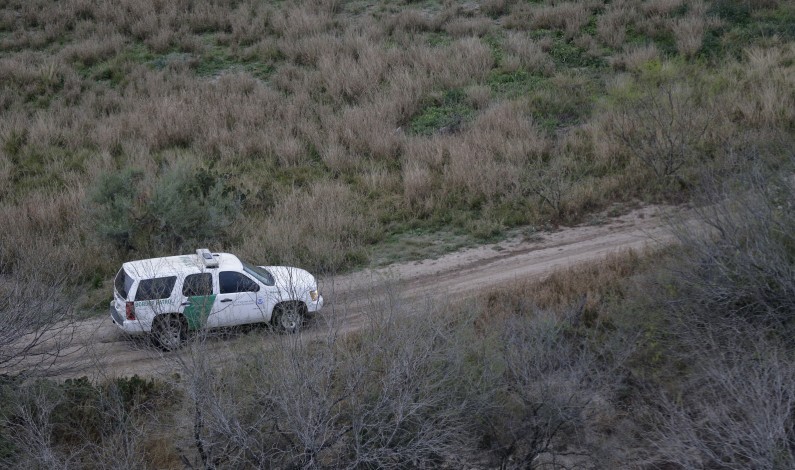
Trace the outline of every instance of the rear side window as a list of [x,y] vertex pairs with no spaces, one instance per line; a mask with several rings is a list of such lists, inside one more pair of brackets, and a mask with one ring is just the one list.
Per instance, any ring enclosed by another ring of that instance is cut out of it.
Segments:
[[219,289],[221,294],[225,294],[243,292],[257,292],[259,289],[259,285],[251,279],[238,272],[230,271],[219,272]]
[[183,286],[183,290],[182,292],[185,297],[204,296],[212,295],[213,291],[212,280],[212,275],[209,273],[202,273],[200,274],[192,274],[186,277]]
[[122,298],[127,299],[128,294],[131,287],[133,283],[133,279],[127,274],[124,268],[120,269],[115,278],[114,283],[115,288],[118,293]]
[[176,281],[176,276],[172,276],[168,277],[165,277],[140,280],[136,293],[135,301],[157,300],[170,297]]

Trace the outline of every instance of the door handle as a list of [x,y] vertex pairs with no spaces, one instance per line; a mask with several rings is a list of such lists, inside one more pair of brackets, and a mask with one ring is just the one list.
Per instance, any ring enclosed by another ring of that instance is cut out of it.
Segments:
[[181,306],[189,306],[193,305],[189,302],[185,302],[181,303]]
[[220,302],[230,302],[234,299],[222,299],[224,300],[220,300]]

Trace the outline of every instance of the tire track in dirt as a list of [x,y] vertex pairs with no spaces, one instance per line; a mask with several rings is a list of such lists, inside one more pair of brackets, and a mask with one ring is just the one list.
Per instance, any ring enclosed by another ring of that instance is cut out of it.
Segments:
[[[612,253],[670,243],[672,239],[667,218],[677,208],[648,206],[598,225],[582,225],[547,233],[530,240],[515,238],[492,245],[480,246],[448,254],[435,259],[395,264],[383,269],[367,270],[318,280],[327,303],[318,319],[301,335],[309,338],[322,334],[323,324],[333,323],[342,333],[357,330],[365,324],[367,309],[382,308],[372,301],[372,293],[383,290],[386,285],[404,301],[439,298],[465,298],[481,290],[520,280],[539,279],[559,269],[603,258]],[[119,331],[110,318],[103,316],[75,323],[71,345],[63,349],[48,369],[48,375],[59,378],[86,376],[93,379],[128,375],[155,376],[174,373],[180,360],[189,360],[186,352],[162,353],[143,340],[132,339]],[[211,336],[203,344],[203,354],[210,354],[220,364],[233,357],[250,335],[233,333]],[[279,335],[270,333],[266,328],[254,328],[252,334],[264,336],[263,343],[277,344]]]

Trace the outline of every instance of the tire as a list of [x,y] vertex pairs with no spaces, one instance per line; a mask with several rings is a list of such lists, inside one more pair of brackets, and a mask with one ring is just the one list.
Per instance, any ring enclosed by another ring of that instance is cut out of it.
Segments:
[[299,332],[304,322],[304,316],[305,306],[300,303],[286,303],[276,306],[274,313],[274,324],[280,332],[292,334]]
[[165,351],[172,351],[180,348],[187,338],[187,326],[182,317],[176,314],[167,314],[162,316],[157,317],[153,326],[152,332],[154,340],[159,347]]

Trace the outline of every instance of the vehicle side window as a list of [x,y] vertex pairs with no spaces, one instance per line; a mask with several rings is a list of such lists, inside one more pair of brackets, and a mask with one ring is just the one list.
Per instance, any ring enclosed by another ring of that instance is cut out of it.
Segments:
[[268,271],[262,267],[253,265],[244,261],[242,262],[244,269],[244,271],[258,280],[262,283],[267,286],[275,286],[275,280],[272,274]]
[[232,271],[223,271],[219,273],[219,289],[221,294],[235,293],[240,292],[257,292],[259,289],[259,285],[255,282],[241,273]]
[[115,278],[114,283],[117,292],[122,298],[126,299],[129,291],[134,281],[125,271],[124,268],[120,269]]
[[182,293],[185,297],[204,296],[212,295],[213,291],[212,280],[212,275],[209,273],[202,273],[198,274],[192,274],[187,276],[184,281]]
[[176,281],[176,276],[169,276],[171,277],[166,277],[146,279],[140,281],[136,292],[135,301],[157,300],[170,297]]

